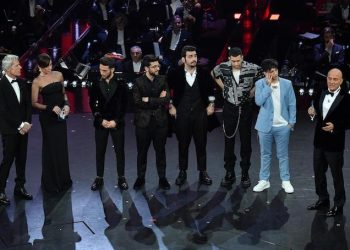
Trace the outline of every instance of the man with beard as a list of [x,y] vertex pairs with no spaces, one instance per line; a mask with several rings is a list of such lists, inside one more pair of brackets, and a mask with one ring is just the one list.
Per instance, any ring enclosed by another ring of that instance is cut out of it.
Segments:
[[166,190],[170,189],[170,185],[166,178],[166,158],[165,147],[167,135],[168,122],[167,115],[167,105],[169,102],[169,91],[165,76],[159,76],[160,65],[158,59],[153,55],[147,55],[143,58],[143,62],[145,73],[144,75],[136,79],[133,91],[133,95],[135,104],[135,118],[137,149],[138,153],[137,158],[137,179],[134,185],[134,189],[137,190],[143,187],[145,183],[145,179],[147,160],[147,154],[150,145],[152,141],[156,155],[156,162],[159,179],[159,187]]
[[173,93],[172,103],[169,110],[170,115],[174,116],[176,120],[176,135],[178,140],[179,160],[179,174],[176,180],[176,185],[182,186],[187,179],[188,159],[188,151],[192,136],[195,144],[197,159],[197,168],[199,171],[199,180],[200,184],[208,185],[212,185],[212,180],[208,175],[206,171],[206,153],[207,135],[208,117],[214,114],[214,93],[209,72],[205,71],[197,66],[197,56],[196,47],[190,46],[184,46],[181,53],[183,65],[179,67],[171,73],[168,79]]
[[126,108],[127,98],[126,90],[124,81],[120,80],[117,75],[114,74],[115,68],[115,62],[113,58],[103,57],[100,60],[99,70],[101,75],[101,80],[97,83],[92,85],[89,92],[90,98],[89,102],[94,118],[96,153],[96,160],[97,176],[90,189],[94,191],[102,187],[103,182],[105,155],[109,134],[111,135],[114,146],[114,149],[117,161],[118,187],[122,190],[128,189],[128,185],[124,176],[125,166],[124,139],[124,117]]

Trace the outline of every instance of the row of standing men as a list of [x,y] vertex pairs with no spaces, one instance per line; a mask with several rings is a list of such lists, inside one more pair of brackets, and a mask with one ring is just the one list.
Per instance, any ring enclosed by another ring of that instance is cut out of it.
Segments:
[[[188,151],[192,136],[195,144],[200,184],[211,185],[212,180],[206,171],[206,154],[207,130],[219,126],[214,113],[214,92],[209,73],[197,66],[197,57],[196,48],[192,46],[184,46],[181,53],[182,66],[168,73],[168,78],[159,74],[160,65],[158,59],[152,55],[147,55],[143,59],[145,74],[136,79],[133,90],[135,106],[135,116],[134,120],[137,145],[137,178],[133,186],[136,191],[144,186],[149,145],[153,142],[156,154],[156,163],[159,180],[159,187],[166,190],[171,188],[166,176],[166,160],[165,147],[168,125],[168,113],[174,117],[179,156],[179,174],[174,184],[181,186],[187,180],[188,159]],[[292,83],[278,76],[278,62],[272,59],[265,59],[260,66],[244,61],[242,51],[238,48],[230,48],[229,53],[229,60],[218,65],[211,71],[211,75],[223,92],[224,101],[223,116],[223,129],[225,137],[225,148],[224,157],[226,173],[220,185],[229,188],[236,181],[235,166],[237,158],[234,153],[235,137],[239,131],[241,146],[240,150],[241,184],[247,189],[251,184],[249,174],[251,151],[252,99],[260,108],[255,128],[258,132],[260,145],[261,163],[258,185],[254,186],[253,191],[260,192],[270,187],[270,172],[272,143],[275,142],[282,186],[286,193],[293,193],[294,189],[290,181],[288,147],[290,134],[296,122],[296,101]],[[69,104],[62,84],[63,78],[61,73],[52,70],[51,58],[44,53],[38,56],[39,76],[33,80],[31,102],[25,91],[25,84],[19,79],[21,67],[16,56],[6,56],[2,63],[5,74],[1,81],[0,125],[3,142],[4,154],[0,169],[0,204],[11,204],[5,194],[5,187],[11,165],[15,159],[17,176],[14,194],[25,199],[33,199],[24,187],[27,135],[31,127],[30,109],[32,105],[41,111],[39,115],[43,135],[42,160],[43,164],[42,177],[42,186],[45,191],[55,193],[67,190],[72,184],[69,171],[66,123],[65,117],[69,114]],[[318,201],[307,208],[311,210],[329,207],[329,196],[327,189],[325,173],[329,165],[333,176],[335,188],[334,207],[327,212],[327,217],[342,214],[345,198],[344,182],[342,173],[345,130],[350,127],[350,115],[346,107],[350,104],[349,95],[342,90],[342,72],[336,68],[328,72],[327,82],[328,90],[318,94],[308,112],[313,118],[316,114],[317,120],[314,144],[314,165],[316,192],[319,197]],[[125,84],[114,74],[115,62],[112,58],[104,57],[100,61],[99,69],[102,79],[93,85],[89,91],[91,109],[94,117],[97,175],[91,187],[94,191],[99,189],[103,184],[105,153],[109,135],[111,135],[117,160],[118,187],[123,190],[129,189],[125,177],[124,132],[124,116],[126,108],[126,96]],[[172,93],[170,98],[168,82]],[[44,98],[39,102],[39,94]]]

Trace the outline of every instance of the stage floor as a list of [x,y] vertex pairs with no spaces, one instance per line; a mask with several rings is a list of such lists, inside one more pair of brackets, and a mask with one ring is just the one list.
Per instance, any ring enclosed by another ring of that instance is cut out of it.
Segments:
[[[347,249],[350,238],[350,227],[345,218],[350,218],[350,203],[346,203],[343,216],[339,218],[325,218],[325,212],[306,211],[306,206],[316,201],[312,166],[313,138],[313,124],[304,112],[299,112],[297,125],[290,139],[290,163],[291,180],[296,192],[286,195],[282,189],[276,159],[273,163],[270,189],[261,193],[254,193],[251,187],[246,190],[240,187],[240,168],[236,169],[237,181],[231,190],[220,188],[220,182],[225,173],[223,166],[223,134],[221,129],[217,129],[208,135],[207,155],[208,171],[213,180],[213,186],[199,186],[193,141],[191,145],[188,175],[188,182],[180,189],[174,184],[178,171],[177,141],[175,137],[169,138],[166,145],[167,159],[167,176],[172,185],[169,191],[158,190],[158,178],[156,173],[154,151],[151,147],[149,154],[145,189],[137,192],[132,189],[136,176],[136,143],[131,113],[127,115],[125,152],[126,156],[126,175],[130,190],[122,192],[116,186],[116,165],[111,141],[106,154],[105,185],[101,191],[92,192],[89,188],[96,175],[95,164],[94,133],[91,114],[79,114],[71,115],[68,121],[70,169],[74,184],[70,191],[56,197],[44,197],[40,187],[41,169],[41,132],[37,114],[33,116],[33,127],[29,139],[26,189],[35,196],[33,201],[18,201],[13,198],[15,167],[12,167],[6,191],[12,203],[7,207],[0,207],[0,249],[85,249],[228,249]],[[253,153],[250,174],[253,186],[257,183],[260,161],[257,137],[255,129],[252,137]],[[350,160],[349,156],[350,138],[348,133],[345,154],[344,175],[347,195],[350,195]],[[334,194],[330,173],[328,173],[329,191],[332,199]],[[237,140],[236,152],[239,147],[239,140]]]

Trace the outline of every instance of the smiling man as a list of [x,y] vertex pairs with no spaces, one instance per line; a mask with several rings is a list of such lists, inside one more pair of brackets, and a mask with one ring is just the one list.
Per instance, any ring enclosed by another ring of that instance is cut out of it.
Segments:
[[327,183],[326,172],[329,166],[332,174],[335,192],[333,208],[328,211],[326,217],[331,217],[343,214],[343,207],[345,203],[345,194],[343,174],[342,170],[344,161],[343,157],[344,153],[345,139],[345,130],[350,128],[350,97],[346,90],[341,87],[343,80],[342,72],[338,68],[333,68],[328,72],[327,79],[327,84],[328,90],[322,91],[315,99],[312,106],[307,110],[310,116],[316,116],[316,124],[314,140],[314,153],[313,160],[315,179],[316,194],[318,195],[318,201],[306,208],[309,210],[317,210],[329,207],[329,194],[327,190]]

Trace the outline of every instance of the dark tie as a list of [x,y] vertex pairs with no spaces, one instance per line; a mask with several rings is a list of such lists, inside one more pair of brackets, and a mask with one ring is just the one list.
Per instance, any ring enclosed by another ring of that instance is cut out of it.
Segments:
[[15,79],[11,81],[11,85],[12,84],[18,81]]
[[334,96],[334,92],[330,92],[328,89],[326,92],[326,95],[331,95],[333,97]]

